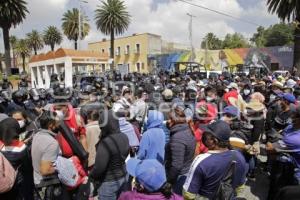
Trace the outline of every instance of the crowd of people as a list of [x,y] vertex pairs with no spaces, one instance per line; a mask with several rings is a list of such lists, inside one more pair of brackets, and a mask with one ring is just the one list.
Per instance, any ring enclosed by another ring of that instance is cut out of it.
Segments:
[[[29,88],[23,78],[18,90],[10,90],[11,85],[7,79],[3,80],[0,101],[0,200],[65,200],[72,199],[80,200],[89,199],[112,200],[161,200],[168,199],[177,200],[184,199],[189,200],[246,199],[243,192],[246,182],[255,181],[261,168],[268,175],[270,184],[266,191],[269,200],[299,199],[300,193],[300,78],[296,74],[279,76],[270,74],[262,75],[233,75],[226,72],[219,76],[200,79],[197,73],[187,74],[161,72],[155,75],[150,75],[134,73],[123,76],[117,73],[94,77],[92,81],[85,79],[78,81],[74,76],[74,88],[64,88],[56,74],[51,75],[51,89]],[[267,162],[260,161],[260,156],[267,156]]]

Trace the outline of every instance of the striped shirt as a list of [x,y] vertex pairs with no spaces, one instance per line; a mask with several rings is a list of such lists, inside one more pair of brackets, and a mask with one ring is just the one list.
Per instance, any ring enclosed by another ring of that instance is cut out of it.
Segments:
[[194,160],[189,171],[186,181],[183,188],[186,192],[191,193],[196,195],[200,195],[205,197],[212,198],[217,189],[222,178],[232,160],[235,160],[237,164],[236,165],[233,182],[233,189],[241,185],[245,182],[246,170],[246,163],[244,157],[239,152],[235,151],[227,151],[223,152],[213,151],[208,151],[208,153],[198,155]]

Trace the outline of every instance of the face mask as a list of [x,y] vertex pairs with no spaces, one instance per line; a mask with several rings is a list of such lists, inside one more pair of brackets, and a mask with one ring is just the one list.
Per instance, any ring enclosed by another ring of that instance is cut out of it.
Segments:
[[207,96],[206,99],[208,102],[211,102],[215,99],[209,96]]
[[39,100],[39,96],[34,96],[33,99],[34,101],[38,101]]
[[270,102],[274,101],[276,99],[276,95],[271,94],[270,97]]
[[20,128],[24,128],[25,126],[25,120],[20,120],[18,121]]
[[245,95],[249,95],[251,91],[247,89],[246,89],[243,91]]
[[60,110],[56,110],[57,117],[62,120],[64,119],[64,113]]

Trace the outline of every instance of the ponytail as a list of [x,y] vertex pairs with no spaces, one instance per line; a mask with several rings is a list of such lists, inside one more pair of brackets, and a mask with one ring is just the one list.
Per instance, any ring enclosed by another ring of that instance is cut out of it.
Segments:
[[171,184],[166,182],[161,188],[160,191],[164,196],[166,199],[170,199],[173,193],[172,192],[172,186]]

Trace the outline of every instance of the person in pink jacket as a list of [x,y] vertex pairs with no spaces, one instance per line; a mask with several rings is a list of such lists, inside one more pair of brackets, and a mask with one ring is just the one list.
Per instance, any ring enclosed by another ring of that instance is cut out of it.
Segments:
[[135,178],[135,185],[133,191],[123,192],[117,200],[129,200],[127,199],[134,200],[183,200],[183,198],[179,196],[172,192],[172,186],[168,183],[167,183],[165,170],[162,164],[155,159],[151,159],[141,160],[133,158],[127,161],[126,167],[129,174]]

